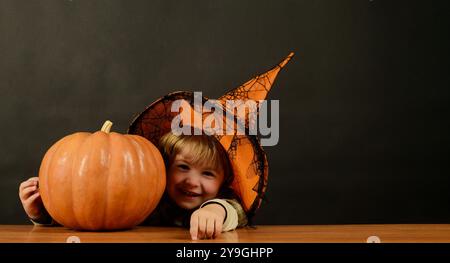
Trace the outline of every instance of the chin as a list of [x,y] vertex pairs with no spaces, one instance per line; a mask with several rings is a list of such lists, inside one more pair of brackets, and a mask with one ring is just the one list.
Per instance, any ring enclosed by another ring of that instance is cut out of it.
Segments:
[[192,204],[190,203],[188,204],[184,202],[179,202],[181,203],[177,203],[179,207],[180,207],[187,210],[191,210],[197,208],[201,205],[201,203],[199,204]]

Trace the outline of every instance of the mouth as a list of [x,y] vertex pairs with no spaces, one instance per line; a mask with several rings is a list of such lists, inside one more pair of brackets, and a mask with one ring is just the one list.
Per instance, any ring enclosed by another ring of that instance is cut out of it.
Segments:
[[192,198],[197,197],[202,195],[194,192],[193,192],[183,189],[179,189],[180,192],[186,196],[187,196]]

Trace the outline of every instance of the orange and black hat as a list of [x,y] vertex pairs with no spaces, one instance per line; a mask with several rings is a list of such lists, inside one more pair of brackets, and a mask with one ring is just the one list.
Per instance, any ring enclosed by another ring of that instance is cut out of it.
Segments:
[[[231,185],[234,191],[241,199],[244,210],[250,219],[260,206],[267,187],[268,173],[268,166],[267,157],[260,144],[259,136],[255,135],[249,135],[249,110],[243,113],[238,111],[237,113],[232,110],[233,121],[235,122],[233,135],[228,132],[224,135],[214,135],[224,148],[228,154],[234,175],[234,180]],[[156,145],[158,145],[160,138],[167,133],[171,131],[172,120],[181,113],[171,111],[173,103],[178,100],[182,100],[190,106],[190,112],[183,112],[180,114],[196,115],[201,117],[199,119],[204,118],[213,113],[202,110],[199,113],[194,106],[194,92],[178,91],[169,94],[157,100],[151,104],[141,113],[136,116],[130,125],[128,132],[130,134],[136,134],[146,138]],[[223,111],[222,114],[225,123],[226,112],[230,113],[226,103],[227,100],[239,100],[244,102],[250,100],[256,101],[258,105],[256,108],[256,115],[259,111],[259,101],[265,99],[273,84],[279,71],[287,64],[294,54],[290,53],[286,58],[270,70],[253,78],[242,85],[226,93],[217,100],[213,100],[215,104],[220,106]],[[202,124],[197,122],[183,123],[181,124],[191,126],[197,129],[203,129]],[[238,123],[244,126],[245,130],[245,135],[241,135],[237,130]],[[205,97],[201,98],[202,106],[209,99]],[[194,116],[188,120],[196,119]]]

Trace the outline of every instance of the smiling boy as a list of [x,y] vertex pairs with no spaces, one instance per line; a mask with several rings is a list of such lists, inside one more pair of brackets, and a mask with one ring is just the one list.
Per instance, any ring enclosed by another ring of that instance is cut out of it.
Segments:
[[169,132],[160,139],[160,149],[168,168],[166,189],[165,196],[155,212],[150,217],[149,222],[158,222],[153,224],[171,224],[189,227],[192,239],[215,238],[222,232],[231,230],[247,224],[246,215],[231,187],[233,176],[226,152],[217,140],[213,137],[205,135],[195,135],[191,136],[177,135]]

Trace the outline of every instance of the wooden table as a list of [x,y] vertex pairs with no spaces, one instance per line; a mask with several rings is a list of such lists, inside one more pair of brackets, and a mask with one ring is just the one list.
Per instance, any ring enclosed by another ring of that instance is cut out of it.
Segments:
[[188,229],[169,227],[137,227],[128,231],[106,232],[85,232],[75,231],[62,227],[49,227],[26,225],[0,225],[0,243],[62,243],[71,242],[94,243],[164,243],[211,242],[232,243],[245,242],[249,243],[258,242],[281,243],[279,242],[296,243],[358,243],[375,242],[434,243],[450,243],[450,224],[407,224],[397,225],[390,225],[263,225],[252,228],[248,227],[225,233],[213,240],[191,241]]

